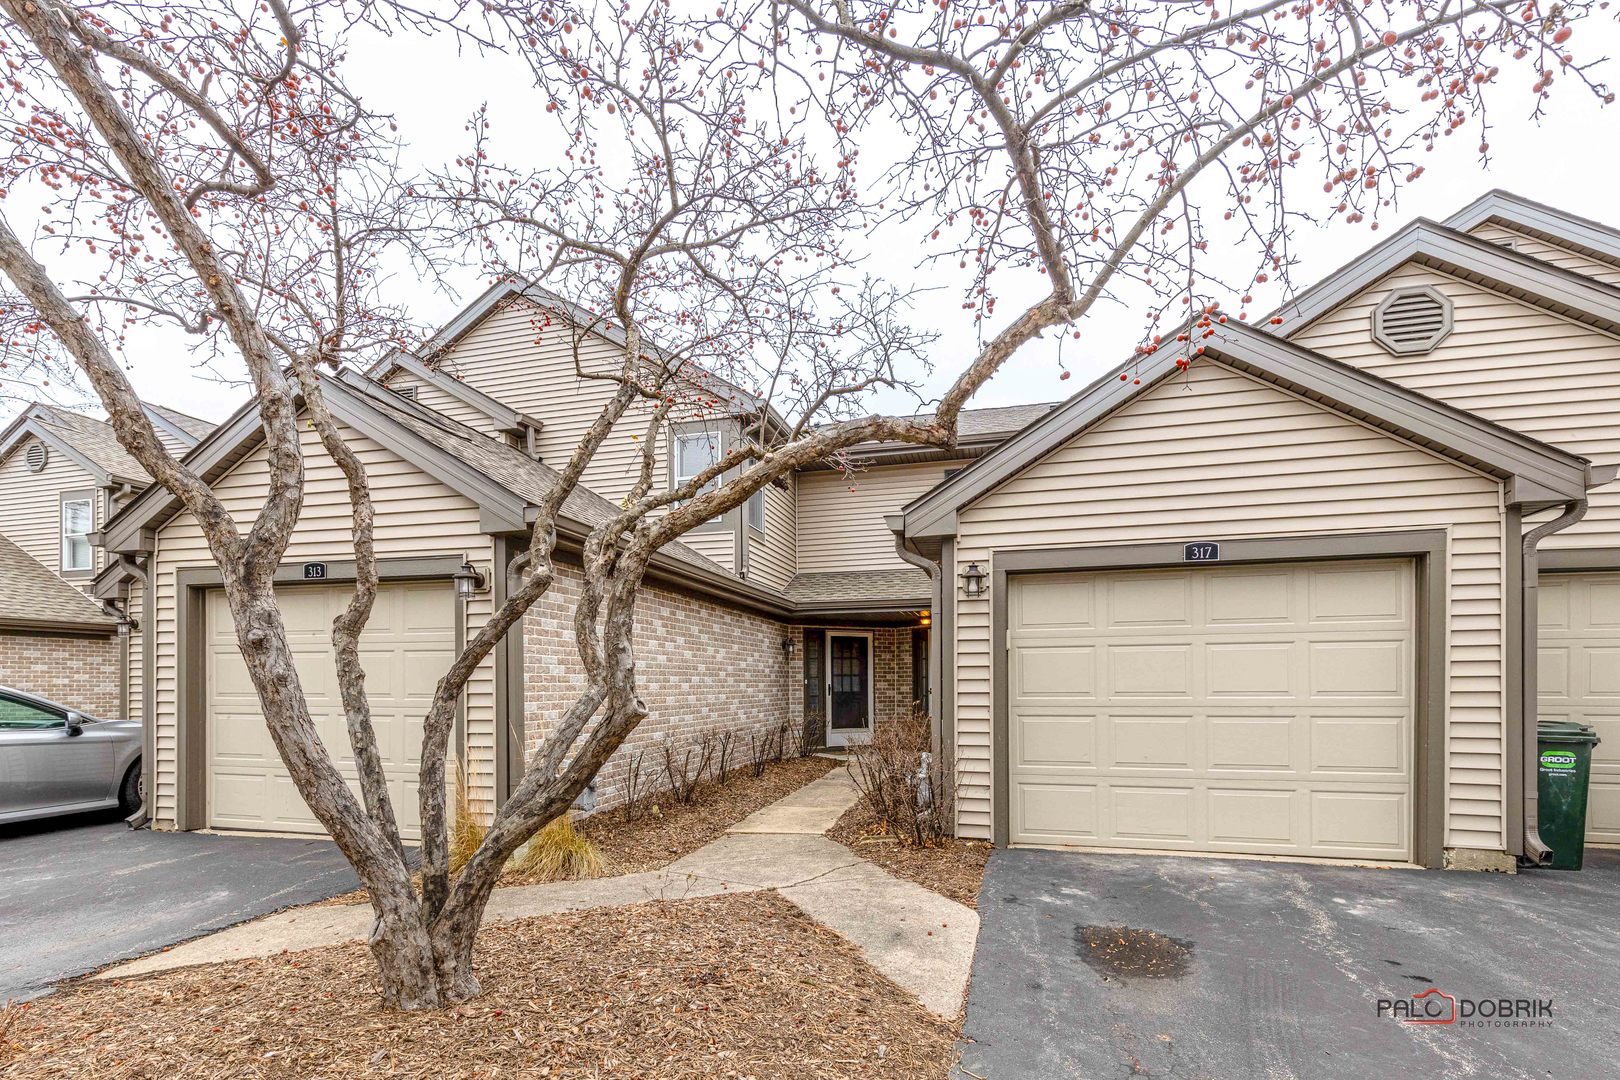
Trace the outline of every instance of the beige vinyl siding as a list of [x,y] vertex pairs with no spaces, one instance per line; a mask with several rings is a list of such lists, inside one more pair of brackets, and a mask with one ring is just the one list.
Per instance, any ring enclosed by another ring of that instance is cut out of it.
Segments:
[[[379,559],[455,555],[487,568],[493,560],[490,539],[480,532],[477,506],[374,442],[348,429],[343,435],[365,464],[375,504],[375,549]],[[176,593],[179,569],[214,565],[205,540],[190,513],[182,513],[159,530],[153,572],[155,595],[155,668],[152,683],[156,709],[157,775],[156,819],[162,827],[172,827],[175,819],[177,674]],[[343,477],[306,424],[300,427],[306,470],[304,505],[284,562],[353,559],[350,509]],[[494,663],[489,657],[471,680],[464,698],[471,793],[475,807],[486,812],[493,807]],[[266,457],[262,446],[214,484],[214,490],[245,532],[262,505],[266,488]],[[488,590],[467,603],[468,627],[479,626],[492,612]]]
[[1620,285],[1620,266],[1615,265],[1491,222],[1487,222],[1472,230],[1472,235],[1487,241],[1511,246],[1518,252],[1611,285]]
[[159,441],[170,454],[177,458],[183,457],[195,444],[178,438],[164,427],[154,424],[154,429]]
[[[495,311],[444,354],[438,368],[515,409],[542,421],[539,449],[544,462],[561,469],[617,388],[612,382],[579,377],[576,371],[573,334],[562,320],[555,318],[545,327],[546,314],[531,304],[517,303]],[[627,494],[637,477],[641,461],[640,447],[650,415],[647,405],[637,404],[619,422],[583,474],[583,485],[616,504]],[[589,371],[618,371],[621,355],[617,346],[592,334],[580,343],[581,364]],[[656,451],[659,468],[665,468],[667,432],[658,431]]]
[[[1295,342],[1600,463],[1620,463],[1620,339],[1478,286],[1420,267],[1407,265],[1293,335]],[[1392,356],[1371,339],[1371,311],[1393,288],[1430,285],[1452,300],[1454,331],[1430,354]],[[1620,483],[1592,491],[1587,518],[1541,542],[1544,548],[1620,546]]]
[[[103,493],[96,489],[97,480],[55,447],[46,444],[47,462],[42,472],[34,473],[28,469],[26,458],[28,448],[40,441],[31,436],[22,441],[0,466],[0,532],[53,572],[61,574],[61,495],[66,492],[94,491],[94,524],[98,529],[106,518]],[[105,565],[104,553],[98,548],[93,551],[92,565],[96,571]],[[77,584],[82,578],[77,573],[73,579]]]
[[801,573],[909,568],[896,552],[894,538],[885,521],[886,516],[898,513],[904,506],[942,481],[947,469],[966,465],[960,461],[876,467],[847,473],[834,470],[805,471],[798,476],[798,569]]
[[386,385],[395,390],[403,390],[413,386],[416,390],[416,399],[420,404],[464,425],[489,435],[496,435],[494,421],[484,413],[451,394],[439,386],[402,370],[388,380]]
[[[953,580],[969,561],[990,562],[995,550],[1444,528],[1449,529],[1449,620],[1447,738],[1447,845],[1501,850],[1503,839],[1502,507],[1500,483],[1208,361],[1168,380],[961,511]],[[989,837],[991,806],[991,741],[990,606],[988,600],[966,600],[954,589],[956,609],[956,718],[960,775],[959,828],[964,836]]]
[[776,588],[782,587],[797,573],[795,476],[789,476],[787,491],[772,484],[764,488],[766,516],[764,535],[747,528],[748,558],[748,573],[751,580]]

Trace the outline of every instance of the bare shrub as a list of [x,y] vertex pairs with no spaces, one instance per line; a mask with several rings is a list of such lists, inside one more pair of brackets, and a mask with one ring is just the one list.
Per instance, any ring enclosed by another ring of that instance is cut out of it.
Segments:
[[954,833],[955,787],[954,764],[948,751],[936,754],[931,751],[930,722],[926,713],[914,713],[875,725],[871,740],[850,747],[851,774],[862,800],[889,833],[901,841],[919,846],[934,846]]
[[756,779],[762,777],[767,766],[773,759],[773,755],[777,742],[774,732],[765,732],[755,731],[750,737],[751,764],[750,775]]
[[637,821],[645,811],[647,797],[649,793],[650,779],[644,769],[645,749],[636,752],[628,761],[625,780],[625,797],[623,805],[623,814],[626,821]]
[[736,742],[736,733],[731,730],[725,730],[715,740],[715,765],[714,776],[717,782],[723,784],[726,780],[731,767],[731,760],[735,750]]
[[789,759],[807,756],[808,752],[803,726],[784,721],[780,728],[780,736],[782,743],[782,756]]
[[574,829],[571,815],[565,814],[551,822],[530,839],[510,860],[509,867],[528,876],[544,881],[576,880],[600,877],[603,871],[603,860],[593,844]]
[[817,750],[825,749],[825,715],[816,710],[805,715],[800,735],[799,756],[808,756]]
[[713,735],[705,734],[695,744],[689,743],[678,752],[670,741],[664,744],[665,771],[670,793],[678,804],[689,805],[694,801],[697,788],[703,776],[707,772],[715,750]]

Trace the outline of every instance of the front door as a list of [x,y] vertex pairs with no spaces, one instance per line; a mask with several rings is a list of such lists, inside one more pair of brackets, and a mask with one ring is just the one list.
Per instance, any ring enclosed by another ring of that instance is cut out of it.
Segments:
[[833,634],[828,636],[828,746],[844,746],[869,734],[872,726],[871,691],[870,636],[862,634]]

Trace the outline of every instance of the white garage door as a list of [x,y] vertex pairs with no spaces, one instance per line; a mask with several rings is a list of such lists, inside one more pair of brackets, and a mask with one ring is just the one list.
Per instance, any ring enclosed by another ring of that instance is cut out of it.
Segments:
[[1539,584],[1539,669],[1537,681],[1540,719],[1569,719],[1594,727],[1602,741],[1594,750],[1588,817],[1588,839],[1593,842],[1620,844],[1620,574],[1543,574]]
[[1013,842],[1382,859],[1410,859],[1413,828],[1414,581],[1410,562],[1298,564],[1012,577],[1008,603],[1008,678],[1010,835]]
[[[452,662],[455,643],[453,589],[445,582],[382,585],[362,642],[362,658],[373,719],[394,808],[403,832],[415,838],[419,825],[417,772],[423,720],[437,681]],[[213,591],[207,601],[206,691],[208,819],[211,827],[307,833],[324,832],[293,785],[272,742],[239,649],[223,592]],[[330,642],[331,625],[352,592],[347,586],[279,589],[278,595],[299,674],[323,743],[358,792]]]

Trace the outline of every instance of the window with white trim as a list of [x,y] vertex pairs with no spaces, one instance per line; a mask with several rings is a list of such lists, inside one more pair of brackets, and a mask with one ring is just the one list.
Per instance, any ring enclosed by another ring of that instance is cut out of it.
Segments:
[[[721,454],[722,437],[718,431],[700,431],[676,432],[673,437],[674,445],[673,486],[678,490],[699,474],[719,461]],[[716,489],[719,483],[717,478],[711,478],[696,494],[702,494]]]
[[61,503],[61,563],[63,572],[78,571],[88,571],[92,569],[92,550],[88,534],[93,530],[93,497],[81,497],[64,497]]
[[748,525],[757,532],[763,533],[765,528],[765,496],[764,489],[762,488],[750,496],[746,504],[746,517]]

